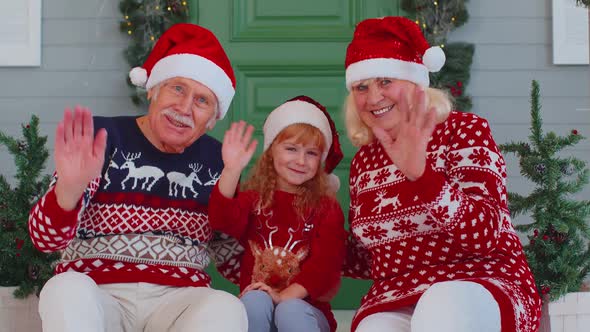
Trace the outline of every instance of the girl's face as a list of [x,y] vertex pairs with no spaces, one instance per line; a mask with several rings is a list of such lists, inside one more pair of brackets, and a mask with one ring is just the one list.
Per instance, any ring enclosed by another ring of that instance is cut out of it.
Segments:
[[295,136],[272,144],[271,150],[274,168],[278,176],[276,189],[292,193],[296,193],[298,187],[314,177],[317,173],[321,162],[322,152],[320,148],[317,144],[299,142]]
[[399,111],[399,104],[403,97],[409,99],[413,96],[416,85],[409,81],[390,78],[376,78],[353,83],[351,90],[358,115],[364,124],[370,128],[379,127],[390,133],[393,138],[397,137],[398,129],[400,123],[403,119]]

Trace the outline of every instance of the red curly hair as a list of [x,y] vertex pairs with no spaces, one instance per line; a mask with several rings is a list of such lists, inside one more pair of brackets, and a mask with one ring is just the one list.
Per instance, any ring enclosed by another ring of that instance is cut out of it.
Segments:
[[[311,125],[302,123],[297,123],[286,127],[278,134],[272,143],[263,153],[252,169],[248,179],[243,186],[243,190],[252,190],[258,192],[260,196],[258,204],[260,208],[267,208],[272,206],[273,194],[277,186],[277,175],[273,162],[272,149],[275,144],[278,144],[288,139],[294,139],[295,144],[314,145],[318,147],[320,151],[325,151],[325,140],[321,131],[317,128]],[[328,177],[324,170],[323,165],[320,165],[315,176],[298,187],[297,196],[295,200],[295,207],[298,214],[302,216],[306,214],[313,209],[319,206],[322,196],[328,195],[333,196],[335,193],[331,191],[328,185]]]

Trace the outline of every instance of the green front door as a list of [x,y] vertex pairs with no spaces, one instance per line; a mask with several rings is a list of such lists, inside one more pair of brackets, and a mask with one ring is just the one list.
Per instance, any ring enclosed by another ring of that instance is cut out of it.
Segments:
[[[325,105],[335,121],[338,128],[345,157],[335,172],[341,179],[341,187],[338,197],[344,212],[348,213],[349,200],[347,187],[350,161],[356,151],[346,137],[341,109],[346,93],[344,81],[344,60],[346,48],[352,37],[355,24],[366,18],[393,15],[399,15],[399,0],[190,0],[191,22],[207,27],[215,33],[224,47],[232,63],[236,76],[236,94],[230,110],[224,121],[218,123],[212,133],[219,140],[232,121],[244,120],[256,126],[257,141],[262,142],[262,125],[268,113],[284,101],[298,95],[307,95]],[[361,297],[369,287],[369,283],[344,279],[339,293],[332,303],[335,309],[357,309]],[[238,289],[211,270],[213,277],[213,287],[226,289],[236,293]],[[260,144],[255,159],[260,153]]]

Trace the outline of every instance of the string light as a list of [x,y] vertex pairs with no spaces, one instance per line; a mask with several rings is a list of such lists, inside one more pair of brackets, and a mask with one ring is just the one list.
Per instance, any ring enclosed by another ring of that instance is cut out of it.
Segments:
[[[422,32],[427,39],[430,45],[440,47],[446,54],[446,35],[459,24],[459,18],[463,23],[464,19],[457,16],[461,13],[459,5],[467,1],[446,1],[437,0],[423,1],[416,0],[407,2],[414,6],[408,9],[413,15],[413,21]],[[450,76],[454,74],[445,73],[444,76]]]
[[[121,21],[120,25],[122,34],[127,34],[129,39],[134,41],[129,46],[127,50],[134,59],[128,59],[129,63],[133,67],[145,60],[141,58],[154,46],[163,31],[176,21],[187,22],[188,18],[189,9],[192,4],[189,0],[169,0],[165,1],[159,0],[123,0],[129,2],[129,6],[124,7],[126,11],[121,11]],[[145,103],[145,95],[141,92],[136,92],[134,96],[141,105]],[[148,17],[154,17],[154,20],[146,19]]]

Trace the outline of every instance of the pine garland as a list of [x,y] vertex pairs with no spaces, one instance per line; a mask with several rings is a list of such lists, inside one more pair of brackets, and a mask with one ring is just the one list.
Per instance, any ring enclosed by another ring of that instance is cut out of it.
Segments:
[[579,5],[583,6],[587,8],[590,7],[590,0],[576,0],[577,5]]
[[[470,78],[470,72],[474,51],[474,45],[469,43],[446,43],[448,33],[454,29],[464,24],[468,19],[468,13],[465,7],[466,0],[433,1],[429,0],[402,0],[402,8],[417,20],[430,44],[443,46],[447,59],[446,63],[440,72],[431,74],[431,86],[448,90],[455,100],[455,105],[458,110],[469,111],[472,106],[471,98],[463,92]],[[187,21],[189,15],[188,0],[121,0],[119,8],[125,19],[120,24],[121,31],[131,37],[130,45],[125,51],[125,57],[131,68],[142,64],[149,54],[155,42],[164,31],[173,24]],[[131,98],[136,105],[146,106],[147,102],[145,89],[135,87],[127,77],[127,83],[135,90]]]
[[47,136],[40,137],[38,131],[39,119],[34,115],[29,124],[21,126],[23,138],[18,140],[0,132],[0,144],[6,147],[11,155],[13,155],[17,171],[15,188],[11,187],[4,175],[0,175],[0,286],[19,286],[13,295],[19,298],[23,298],[33,293],[39,293],[43,285],[53,274],[53,268],[52,263],[59,258],[58,253],[46,254],[39,251],[34,247],[28,233],[28,218],[29,212],[37,200],[41,197],[48,186],[50,178],[48,175],[42,176],[44,166],[49,154],[45,145],[47,140]]
[[524,248],[539,291],[551,300],[555,300],[569,292],[579,291],[584,279],[590,272],[590,201],[576,201],[570,198],[573,194],[580,192],[589,181],[589,171],[584,161],[574,157],[558,157],[557,153],[565,148],[573,146],[585,138],[573,129],[567,136],[561,137],[552,132],[543,133],[539,99],[539,84],[533,80],[531,95],[531,133],[529,137],[530,142],[513,142],[501,145],[502,151],[516,154],[520,162],[521,174],[535,183],[536,187],[528,197],[515,193],[509,193],[509,206],[513,217],[527,212],[532,212],[533,224],[518,225],[517,229],[528,233],[529,244]]
[[[131,38],[130,43],[124,52],[125,57],[131,68],[142,65],[148,56],[155,43],[164,31],[174,24],[188,21],[189,13],[188,0],[122,0],[119,5],[119,9],[123,15],[124,20],[120,22],[120,30]],[[146,89],[135,87],[127,77],[128,85],[135,89],[131,99],[136,105],[147,106]]]
[[456,28],[466,23],[469,16],[465,4],[468,0],[447,0],[443,1],[423,0],[402,0],[401,8],[410,14],[421,28],[430,45],[443,47],[447,60],[440,72],[436,73],[431,73],[430,78],[432,87],[448,90],[455,100],[455,109],[468,112],[472,107],[471,97],[463,93],[470,78],[470,68],[472,64],[474,52],[474,45],[470,43],[447,43],[448,34]]

